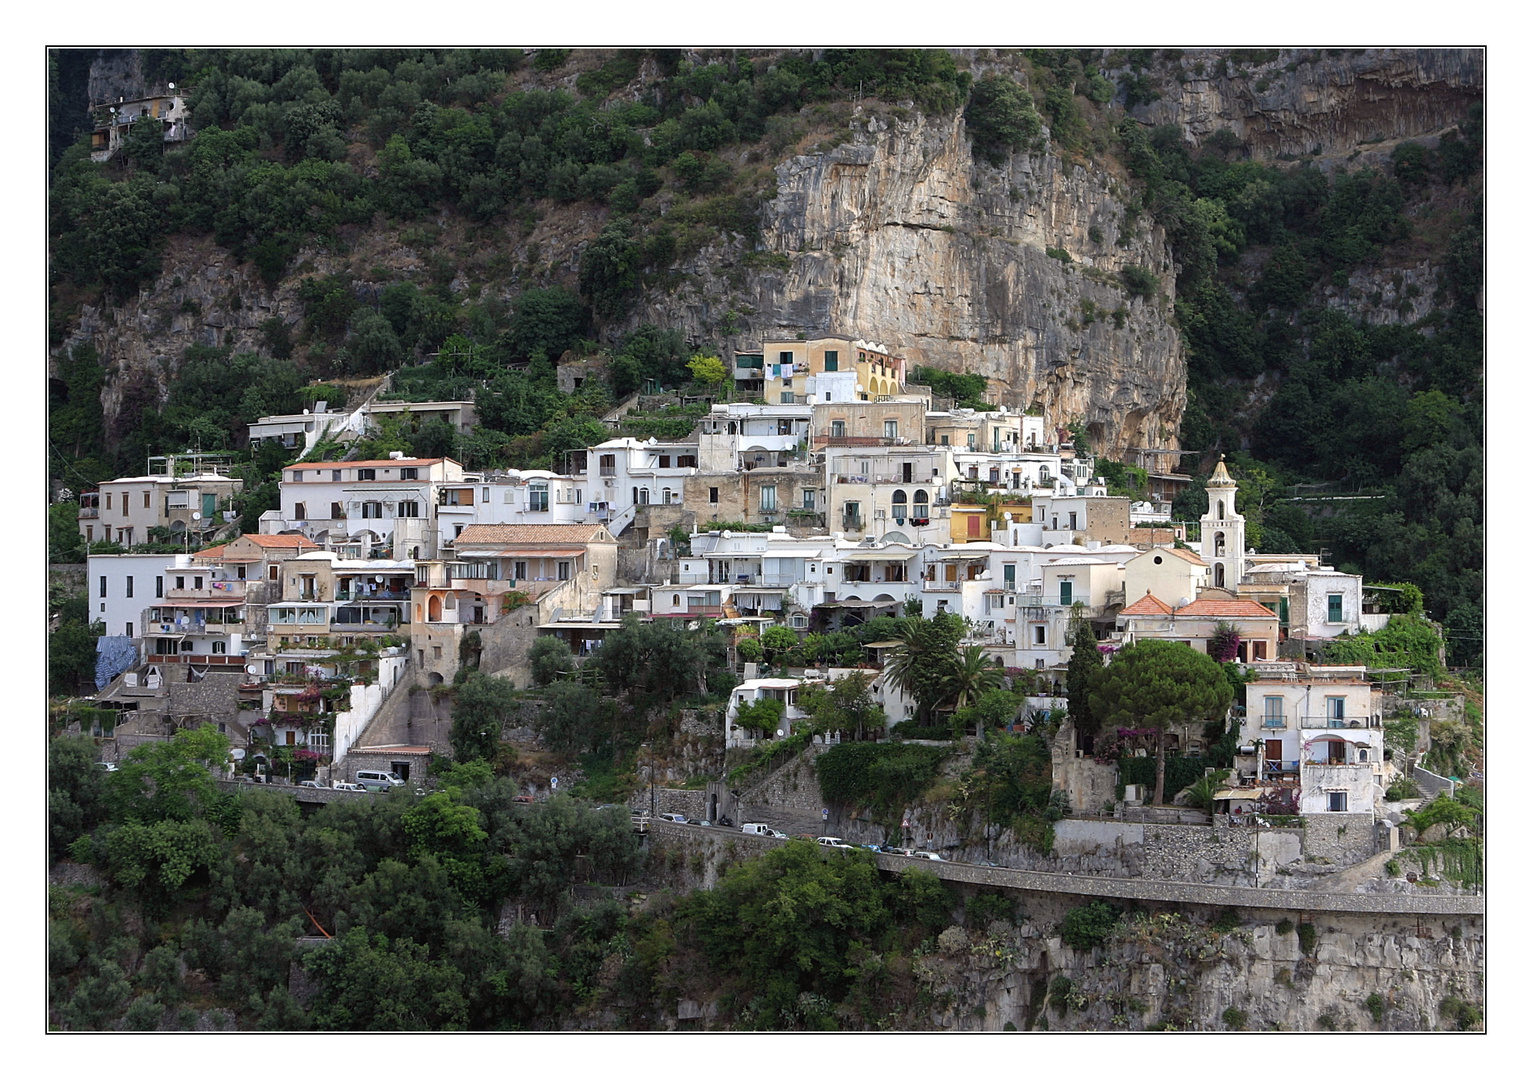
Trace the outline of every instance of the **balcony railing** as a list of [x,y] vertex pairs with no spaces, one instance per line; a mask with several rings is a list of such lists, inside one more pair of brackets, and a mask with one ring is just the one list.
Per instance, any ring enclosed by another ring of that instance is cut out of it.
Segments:
[[900,439],[887,437],[830,435],[816,435],[813,439],[814,448],[833,447],[882,447],[898,445]]
[[1335,717],[1327,715],[1314,716],[1305,714],[1301,719],[1301,727],[1305,729],[1335,729],[1368,728],[1381,727],[1381,721],[1373,721],[1369,716],[1351,716]]
[[165,599],[170,602],[191,603],[198,600],[221,601],[245,599],[247,582],[243,580],[226,581],[212,582],[203,588],[167,588]]
[[1286,715],[1271,715],[1267,714],[1260,717],[1260,729],[1269,731],[1284,730],[1288,727],[1288,721]]
[[350,590],[341,590],[337,592],[336,597],[337,602],[396,601],[408,600],[410,595],[407,587],[398,589],[385,589],[372,592],[354,592]]

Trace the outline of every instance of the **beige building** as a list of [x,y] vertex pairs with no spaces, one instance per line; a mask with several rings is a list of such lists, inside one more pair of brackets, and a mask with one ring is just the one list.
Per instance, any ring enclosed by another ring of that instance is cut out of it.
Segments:
[[904,390],[906,367],[904,359],[893,355],[885,346],[866,341],[835,337],[802,341],[765,341],[762,349],[764,399],[767,404],[813,403],[875,400],[879,397],[897,394]]
[[1041,526],[1042,544],[1084,544],[1092,541],[1102,544],[1127,544],[1129,535],[1129,515],[1130,501],[1127,497],[1082,495],[1062,496],[1034,494],[1032,522]]
[[225,466],[204,466],[195,472],[178,474],[174,459],[164,459],[166,472],[102,482],[96,492],[81,495],[78,516],[80,534],[87,542],[104,541],[128,546],[149,542],[151,529],[162,528],[178,535],[189,530],[195,537],[217,530],[233,519],[232,498],[243,490],[243,480],[229,476]]
[[925,400],[913,397],[882,401],[840,401],[816,404],[813,408],[811,427],[813,448],[857,446],[855,447],[922,445],[927,409]]
[[1211,569],[1200,557],[1188,549],[1161,546],[1153,548],[1125,562],[1125,602],[1131,605],[1150,592],[1173,603],[1188,602],[1196,598],[1200,590],[1209,587]]
[[948,487],[952,473],[951,448],[913,446],[849,447],[830,446],[825,449],[826,525],[833,531],[903,543],[939,543],[949,540]]
[[1236,660],[1243,663],[1276,659],[1279,636],[1278,618],[1276,613],[1252,601],[1240,599],[1199,599],[1176,608],[1150,592],[1120,612],[1116,620],[1125,644],[1147,639],[1162,639],[1182,642],[1203,653],[1209,653],[1209,645],[1220,623],[1228,623],[1238,632],[1240,639]]
[[450,679],[457,669],[460,637],[474,626],[490,624],[513,612],[540,625],[562,618],[593,618],[601,605],[602,590],[615,584],[618,542],[602,524],[547,525],[469,525],[459,534],[447,559],[418,562],[411,597],[411,647],[421,670]]

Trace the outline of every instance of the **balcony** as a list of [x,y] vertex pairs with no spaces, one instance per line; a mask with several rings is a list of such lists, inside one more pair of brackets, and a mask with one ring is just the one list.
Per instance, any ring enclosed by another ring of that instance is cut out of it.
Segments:
[[1375,721],[1367,716],[1352,716],[1334,717],[1326,715],[1316,716],[1306,715],[1301,718],[1301,728],[1308,730],[1335,730],[1381,728],[1381,720]]
[[91,507],[81,506],[78,511],[78,518],[82,520],[89,519],[98,519],[100,510],[96,507]]
[[844,531],[853,532],[858,532],[863,531],[865,527],[864,522],[860,517],[844,516],[842,520],[841,526]]
[[835,447],[883,447],[899,445],[908,445],[908,440],[886,437],[830,435],[815,435],[812,444],[814,448]]
[[181,604],[192,604],[199,600],[212,601],[245,600],[247,583],[244,579],[230,581],[211,581],[203,588],[167,588],[165,598],[168,602]]
[[409,588],[404,587],[386,588],[373,591],[357,590],[348,589],[343,587],[336,594],[336,602],[400,601],[408,600],[410,596]]
[[1260,722],[1259,726],[1262,731],[1285,731],[1288,727],[1288,718],[1283,714],[1267,714],[1259,717]]

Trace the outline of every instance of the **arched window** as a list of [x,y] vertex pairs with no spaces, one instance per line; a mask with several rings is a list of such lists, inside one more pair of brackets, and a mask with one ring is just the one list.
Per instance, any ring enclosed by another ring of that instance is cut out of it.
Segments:
[[1217,517],[1221,520],[1225,518],[1225,505],[1223,500],[1219,500],[1217,504]]
[[905,491],[896,489],[892,496],[892,516],[896,523],[903,525],[906,519],[907,499]]
[[428,621],[433,622],[437,622],[441,621],[442,615],[442,604],[441,599],[438,595],[433,595],[429,598],[428,607]]
[[1214,556],[1224,556],[1226,553],[1226,543],[1225,534],[1221,531],[1215,533],[1214,540]]
[[1050,471],[1047,465],[1040,465],[1038,471],[1038,479],[1040,484],[1046,482],[1050,477]]
[[1219,588],[1225,587],[1225,571],[1223,563],[1216,563],[1214,569],[1214,585]]
[[929,499],[926,491],[918,488],[914,493],[912,512],[913,524],[924,525],[929,521]]

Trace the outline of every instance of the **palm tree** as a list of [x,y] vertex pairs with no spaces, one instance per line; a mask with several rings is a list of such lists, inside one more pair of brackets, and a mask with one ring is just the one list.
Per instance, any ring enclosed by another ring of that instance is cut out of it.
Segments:
[[981,645],[962,648],[958,655],[956,664],[942,681],[946,697],[955,710],[960,710],[973,703],[986,692],[1000,686],[1004,676],[1003,668],[998,659],[987,657]]

